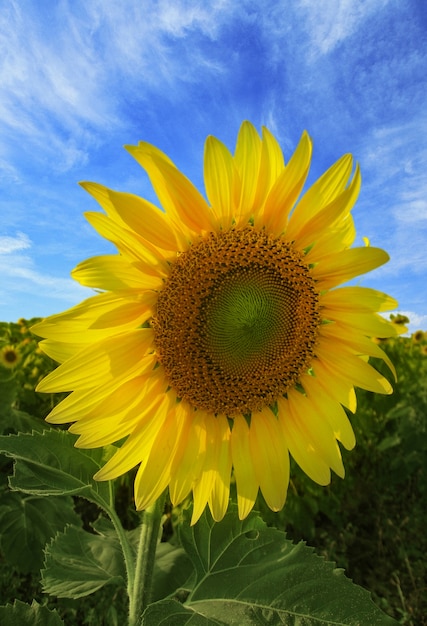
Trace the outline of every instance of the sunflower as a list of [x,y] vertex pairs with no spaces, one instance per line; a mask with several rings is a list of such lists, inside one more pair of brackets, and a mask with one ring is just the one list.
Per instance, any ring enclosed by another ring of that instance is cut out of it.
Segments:
[[415,343],[419,343],[423,341],[426,337],[424,331],[420,330],[416,330],[412,335],[412,341]]
[[312,143],[305,131],[287,165],[276,138],[264,127],[261,138],[249,121],[241,124],[234,155],[216,137],[209,136],[205,144],[204,171],[207,201],[164,153],[146,142],[126,148],[147,172],[163,210],[144,199],[90,182],[81,184],[106,211],[86,213],[89,224],[118,248],[118,254],[94,257],[78,265],[71,275],[83,285],[102,291],[82,303],[35,326],[44,352],[62,364],[38,385],[39,392],[72,392],[49,414],[47,421],[57,424],[73,423],[69,430],[79,436],[75,446],[89,448],[122,442],[94,478],[109,481],[138,466],[134,486],[136,509],[149,507],[167,487],[174,506],[193,492],[193,524],[208,504],[215,520],[222,520],[228,505],[232,471],[236,482],[239,516],[243,519],[252,509],[259,490],[272,511],[283,508],[288,488],[290,454],[310,478],[323,485],[329,484],[332,470],[341,477],[345,476],[339,444],[350,450],[356,441],[344,407],[353,412],[356,408],[355,386],[379,393],[392,393],[391,384],[368,363],[369,356],[382,359],[395,371],[387,356],[370,338],[396,336],[396,327],[377,313],[398,306],[393,298],[370,288],[340,285],[387,262],[388,256],[383,250],[369,246],[351,248],[356,234],[351,214],[361,183],[359,168],[354,168],[351,155],[344,155],[300,197],[311,163]]
[[10,345],[5,345],[0,351],[0,365],[8,369],[12,369],[18,365],[21,360],[21,356],[18,350],[14,346]]

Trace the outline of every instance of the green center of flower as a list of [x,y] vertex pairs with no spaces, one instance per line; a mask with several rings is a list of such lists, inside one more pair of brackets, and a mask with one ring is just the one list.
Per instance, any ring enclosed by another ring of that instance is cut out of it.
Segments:
[[156,350],[169,382],[179,397],[187,400],[196,408],[231,415],[250,412],[271,404],[297,382],[310,365],[320,322],[318,299],[315,283],[303,256],[290,243],[249,227],[210,235],[180,255],[172,266],[168,280],[158,298],[156,315],[153,321]]
[[261,364],[265,365],[273,359],[278,357],[278,349],[281,344],[280,337],[286,339],[286,330],[283,326],[283,319],[290,316],[291,302],[274,274],[254,267],[236,270],[225,276],[223,280],[212,288],[210,296],[202,308],[201,319],[206,320],[204,324],[206,331],[206,343],[213,360],[226,370],[242,375]]

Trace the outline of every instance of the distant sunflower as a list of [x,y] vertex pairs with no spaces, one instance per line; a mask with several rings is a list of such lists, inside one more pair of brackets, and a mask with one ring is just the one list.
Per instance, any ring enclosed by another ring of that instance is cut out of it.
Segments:
[[10,345],[5,345],[0,351],[0,365],[8,369],[13,369],[21,360],[21,356],[18,350],[14,346]]
[[381,292],[358,286],[337,286],[388,261],[388,254],[374,247],[351,248],[356,234],[350,212],[358,195],[361,180],[358,167],[353,171],[352,155],[343,156],[298,200],[308,173],[312,149],[311,140],[305,132],[287,165],[275,137],[264,127],[261,138],[249,122],[242,123],[234,155],[216,138],[208,137],[205,148],[204,175],[208,202],[163,152],[145,142],[126,148],[147,172],[164,210],[135,195],[114,191],[93,182],[82,185],[99,203],[106,213],[87,213],[88,222],[103,236],[115,244],[120,254],[94,257],[78,265],[72,276],[82,284],[103,291],[64,313],[52,316],[33,328],[45,340],[40,344],[46,353],[62,364],[38,385],[39,392],[72,391],[46,418],[53,423],[75,422],[69,430],[79,436],[76,446],[91,448],[127,439],[94,478],[109,481],[139,465],[135,481],[135,502],[139,511],[151,505],[167,487],[174,506],[193,492],[195,523],[208,503],[215,521],[222,519],[228,506],[231,472],[234,467],[240,519],[248,515],[260,489],[270,509],[279,510],[284,505],[289,481],[289,453],[313,480],[323,485],[330,483],[330,468],[341,477],[345,476],[337,439],[349,450],[355,444],[354,434],[343,407],[356,410],[354,385],[378,393],[392,393],[390,383],[366,362],[370,356],[382,359],[394,370],[386,354],[369,338],[396,336],[396,327],[376,313],[394,308],[398,303]]
[[412,339],[414,343],[419,343],[423,341],[426,337],[425,333],[421,330],[416,330],[412,335]]

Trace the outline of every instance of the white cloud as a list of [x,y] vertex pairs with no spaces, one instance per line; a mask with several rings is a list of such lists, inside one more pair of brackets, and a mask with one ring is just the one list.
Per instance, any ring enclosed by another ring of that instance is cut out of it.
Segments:
[[400,314],[408,317],[410,321],[409,325],[407,325],[409,333],[413,333],[417,330],[427,330],[427,314],[419,314],[415,312],[411,311],[399,311]]
[[75,303],[82,299],[90,297],[91,291],[81,286],[70,278],[65,278],[50,276],[40,272],[30,266],[31,262],[28,258],[20,257],[13,257],[13,266],[7,271],[7,277],[14,280],[14,287],[9,281],[8,290],[18,291],[27,294],[32,294],[40,296],[40,289],[46,290],[50,298],[56,298],[68,303]]
[[198,81],[203,73],[223,71],[210,53],[205,53],[197,42],[192,47],[185,43],[178,45],[190,33],[213,42],[221,25],[236,11],[231,0],[217,0],[211,3],[180,1],[172,3],[168,0],[150,1],[129,0],[124,3],[96,0],[89,2],[67,0],[42,9],[36,1],[25,6],[15,0],[4,0],[0,17],[0,128],[3,142],[2,153],[4,171],[13,172],[14,163],[19,160],[22,145],[31,150],[36,161],[48,161],[50,167],[60,172],[86,163],[89,151],[101,143],[108,132],[122,128],[128,122],[121,109],[125,103],[148,98],[150,89],[161,89],[165,99],[175,99],[179,84]]
[[20,182],[20,176],[17,168],[3,159],[0,159],[0,180],[4,183],[16,183]]
[[58,299],[68,304],[73,303],[90,296],[90,290],[84,288],[70,278],[56,277],[44,272],[39,271],[35,266],[32,257],[26,251],[33,247],[29,237],[25,233],[19,232],[14,236],[0,236],[0,263],[2,270],[0,293],[0,304],[8,303],[12,293],[20,294],[24,297],[33,296],[40,298],[44,292],[48,298]]
[[388,4],[389,0],[359,0],[355,2],[351,0],[319,0],[315,2],[311,0],[300,0],[298,7],[304,18],[305,30],[309,37],[312,49],[311,54],[313,58],[319,54],[326,54],[330,52],[341,42],[356,32],[370,15],[382,9]]
[[[15,252],[21,250],[27,249],[31,247],[31,242],[28,236],[24,233],[18,232],[15,237],[7,236],[0,236],[0,255],[7,255]],[[2,274],[5,270],[7,273],[7,268],[3,264],[2,269]]]
[[427,270],[427,182],[425,174],[427,167],[427,150],[424,142],[420,142],[420,136],[427,134],[427,118],[418,116],[408,122],[375,128],[372,133],[367,134],[361,156],[362,172],[366,172],[366,180],[362,195],[364,214],[362,218],[365,231],[376,232],[376,240],[372,244],[385,247],[390,254],[392,261],[381,270],[383,274],[410,272],[415,275],[425,274]]

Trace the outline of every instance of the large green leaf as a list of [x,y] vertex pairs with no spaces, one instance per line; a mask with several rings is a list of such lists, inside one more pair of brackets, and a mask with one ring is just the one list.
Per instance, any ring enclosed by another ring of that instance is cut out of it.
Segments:
[[64,532],[57,535],[46,549],[45,568],[41,571],[43,588],[46,593],[66,598],[78,598],[86,596],[95,592],[107,584],[114,584],[123,585],[126,578],[126,572],[120,544],[114,531],[103,534],[92,534],[78,527],[67,527]]
[[22,602],[15,600],[13,605],[0,606],[0,621],[3,626],[64,626],[64,623],[55,610],[51,611],[47,607],[41,606],[34,600],[31,606]]
[[74,447],[75,437],[66,431],[61,431],[52,429],[41,432],[4,436],[0,436],[0,451],[16,460],[14,474],[9,481],[12,489],[22,491],[29,494],[42,496],[53,495],[80,495],[100,505],[110,506],[109,483],[93,481],[93,476],[103,463],[103,449],[87,450],[78,449]]
[[178,545],[173,545],[168,542],[158,544],[153,575],[152,592],[152,597],[154,601],[159,600],[168,596],[175,592],[177,588],[185,586],[189,578],[193,573],[193,567],[190,559],[182,547]]
[[48,498],[33,496],[22,496],[21,494],[9,492],[2,495],[0,507],[0,540],[1,550],[7,561],[20,571],[24,573],[39,571],[43,563],[43,551],[46,544],[54,535],[68,524],[80,524],[80,518],[74,511],[72,498],[68,497]]
[[296,545],[287,540],[283,532],[266,526],[260,517],[253,513],[245,520],[239,522],[236,510],[233,506],[221,523],[215,523],[206,511],[195,526],[188,525],[188,513],[180,529],[181,544],[193,562],[196,582],[188,589],[188,596],[182,605],[173,598],[150,605],[144,614],[143,626],[174,624],[178,626],[214,626],[234,624],[238,626],[266,625],[307,626],[385,626],[397,623],[381,612],[373,603],[368,592],[355,585],[330,563],[315,555],[312,549],[301,543]]

